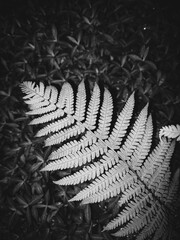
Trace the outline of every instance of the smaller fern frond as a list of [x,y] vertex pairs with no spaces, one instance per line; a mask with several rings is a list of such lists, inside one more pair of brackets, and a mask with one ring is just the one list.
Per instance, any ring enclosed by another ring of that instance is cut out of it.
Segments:
[[85,118],[86,101],[86,93],[84,81],[81,81],[81,82],[78,87],[77,95],[75,113],[75,119],[78,121],[83,121]]
[[98,122],[98,128],[95,133],[100,139],[104,139],[103,140],[108,138],[108,135],[110,130],[111,120],[112,120],[113,106],[112,97],[110,93],[107,89],[105,89],[104,94],[103,103],[101,107],[100,114],[100,118]]
[[[142,229],[138,235],[136,239],[137,240],[143,240],[147,239],[147,237],[154,235],[153,239],[160,239],[164,234],[167,230],[168,225],[166,209],[162,206],[161,205],[158,209],[158,210],[154,216],[152,216],[152,218],[149,224]],[[163,238],[161,239],[165,239],[167,238]]]
[[147,207],[147,204],[151,202],[152,201],[151,197],[146,189],[144,192],[139,194],[135,199],[130,201],[128,205],[129,206],[126,206],[124,210],[114,219],[105,226],[107,227],[104,227],[104,230],[110,230],[114,229],[119,226],[122,225],[127,222],[133,218],[135,218],[137,215],[142,209]]
[[[102,152],[106,152],[107,151],[107,147],[102,145],[101,143],[97,142],[97,143],[93,145],[88,148],[84,148],[84,149],[73,154],[69,154],[69,155],[64,157],[60,159],[49,163],[43,170],[50,171],[55,170],[62,169],[72,168],[84,165],[85,164],[92,161],[96,158],[99,157]],[[57,168],[55,169],[55,165]]]
[[113,129],[108,139],[107,144],[113,149],[117,149],[120,147],[122,140],[125,135],[131,119],[133,112],[135,101],[134,97],[134,93],[132,93],[132,94],[127,101],[123,109],[120,113],[115,124]]
[[102,201],[112,197],[118,196],[119,200],[118,203],[121,210],[120,214],[107,225],[103,230],[112,230],[120,226],[120,230],[113,235],[121,237],[136,234],[138,240],[144,240],[150,237],[154,237],[154,240],[165,237],[169,214],[172,210],[172,204],[176,198],[178,188],[180,173],[179,168],[171,181],[170,160],[174,151],[176,141],[180,141],[180,125],[163,127],[159,133],[160,140],[156,147],[152,149],[152,136],[153,132],[152,117],[148,112],[148,103],[142,110],[134,121],[133,114],[135,102],[134,92],[129,98],[120,113],[114,121],[113,116],[113,103],[110,91],[105,88],[103,93],[95,82],[90,99],[87,99],[85,82],[81,81],[75,95],[71,85],[67,82],[63,84],[60,92],[55,86],[45,86],[42,82],[37,85],[31,82],[25,82],[21,84],[21,89],[26,95],[23,100],[29,105],[30,110],[27,114],[37,116],[29,123],[33,125],[40,124],[46,124],[36,134],[37,137],[46,136],[45,146],[54,146],[53,151],[48,158],[48,163],[41,171],[53,171],[63,169],[73,169],[73,173],[53,183],[60,185],[73,185],[87,181],[93,181],[69,200],[71,201],[79,201],[83,204],[93,203]]
[[55,120],[63,116],[64,116],[64,111],[60,109],[56,109],[56,106],[52,104],[53,105],[48,105],[50,106],[46,107],[46,115],[41,116],[34,119],[28,124],[33,125],[35,125],[49,122],[53,120]]
[[[77,184],[81,182],[81,183],[86,181],[91,180],[101,175],[119,161],[119,160],[117,156],[112,156],[111,152],[112,151],[108,152],[104,156],[103,154],[102,159],[98,160],[100,161],[94,162],[86,166],[82,169],[69,176],[65,177],[64,178],[60,180],[55,182],[56,184],[63,185],[71,185]],[[103,149],[103,152],[105,152],[108,150],[104,151]]]
[[68,115],[64,118],[60,119],[55,122],[51,123],[45,127],[38,131],[38,134],[37,132],[36,137],[40,137],[48,134],[51,133],[60,131],[60,130],[70,126],[75,122],[75,119],[70,115]]
[[93,130],[96,128],[97,115],[99,110],[100,104],[100,91],[99,87],[96,82],[94,86],[92,95],[88,106],[87,113],[86,122],[85,120],[84,126],[87,126],[88,129]]
[[145,161],[143,166],[142,167],[138,172],[139,175],[141,179],[144,183],[148,185],[148,183],[154,172],[159,165],[161,165],[168,150],[171,143],[170,141],[162,140],[164,141],[160,142],[159,143],[156,147],[151,153]]
[[128,159],[141,141],[141,140],[144,135],[145,128],[147,119],[148,109],[148,103],[142,110],[139,115],[132,129],[126,139],[125,142],[118,153],[121,157],[122,159],[127,161]]
[[168,205],[175,201],[176,199],[179,186],[180,176],[180,169],[178,168],[175,173],[171,182],[169,186],[167,198],[165,200],[166,204],[168,204]]
[[[160,206],[157,202],[153,202],[150,207],[148,206],[141,207],[139,213],[136,213],[134,218],[133,218],[119,231],[117,231],[116,233],[112,234],[117,237],[121,237],[136,233],[140,230],[142,229],[152,221],[153,217],[155,212],[158,212]],[[159,213],[160,217],[160,219],[163,219],[164,213],[163,211]]]
[[85,198],[82,202],[82,204],[86,204],[99,202],[107,199],[111,197],[115,197],[116,196],[122,192],[127,188],[128,188],[132,185],[137,181],[137,176],[131,173],[126,173],[126,174],[120,177],[120,174],[116,176],[112,180],[112,182],[106,183],[105,187],[104,187],[99,191],[95,193],[94,192],[92,196]]
[[160,140],[162,140],[162,137],[166,137],[174,139],[176,139],[176,141],[180,141],[180,125],[177,124],[176,126],[174,125],[166,126],[160,129],[159,136]]
[[62,130],[55,134],[54,134],[45,140],[45,146],[49,146],[59,144],[73,137],[81,134],[85,132],[86,129],[85,129],[84,125],[77,125],[79,124],[75,125],[67,129]]
[[119,163],[113,167],[108,171],[103,174],[97,178],[87,187],[81,191],[74,197],[69,201],[77,201],[82,200],[91,196],[92,196],[100,191],[102,191],[106,189],[108,189],[109,186],[114,183],[119,179],[124,176],[124,174],[128,171],[128,167],[127,166],[123,161],[119,161]]
[[66,156],[70,154],[78,151],[85,148],[86,147],[96,143],[98,139],[97,139],[96,135],[92,134],[91,132],[87,131],[82,137],[80,141],[78,141],[74,140],[67,143],[63,145],[53,152],[51,154],[49,157],[49,160],[53,160],[58,159],[62,157]]
[[136,171],[141,169],[142,165],[150,150],[152,141],[153,126],[152,125],[152,117],[150,114],[147,120],[145,128],[144,135],[140,142],[140,143],[133,153],[131,158],[129,159],[128,163],[132,168],[132,169]]

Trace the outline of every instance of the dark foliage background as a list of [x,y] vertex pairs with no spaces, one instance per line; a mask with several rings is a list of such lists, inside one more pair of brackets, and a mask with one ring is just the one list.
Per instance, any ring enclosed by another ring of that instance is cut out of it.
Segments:
[[[138,105],[137,111],[149,100],[151,104],[151,108],[155,121],[155,133],[163,125],[180,123],[180,91],[179,74],[180,68],[178,59],[180,50],[179,37],[179,14],[175,5],[167,4],[163,1],[122,0],[92,1],[88,0],[60,1],[12,1],[1,1],[0,32],[0,139],[1,156],[0,161],[0,240],[48,239],[59,240],[89,240],[114,239],[108,232],[101,232],[102,226],[118,213],[117,197],[99,204],[81,206],[77,203],[68,203],[68,199],[77,193],[82,186],[59,187],[53,184],[51,180],[67,175],[70,171],[61,171],[55,174],[41,173],[40,170],[45,163],[51,148],[43,148],[43,140],[34,138],[36,128],[28,125],[29,120],[25,114],[27,108],[22,101],[22,94],[19,88],[19,83],[25,80],[41,81],[61,86],[64,81],[69,81],[75,86],[83,79],[87,79],[90,83],[90,89],[94,81],[109,88],[113,94],[116,109],[118,113],[132,91],[136,90]],[[180,222],[178,210],[173,223],[172,239],[178,239]],[[179,155],[179,145],[177,145],[172,162],[172,173],[180,166]],[[180,200],[177,205],[180,210]]]

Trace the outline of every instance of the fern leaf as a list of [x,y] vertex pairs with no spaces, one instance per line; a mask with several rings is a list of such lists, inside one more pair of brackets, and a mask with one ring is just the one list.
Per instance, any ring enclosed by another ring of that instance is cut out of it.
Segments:
[[129,98],[120,114],[119,115],[116,122],[114,127],[108,139],[107,144],[113,149],[118,149],[121,144],[122,140],[126,133],[126,131],[129,126],[130,121],[132,116],[133,111],[135,102],[134,97],[134,92]]
[[[149,224],[152,220],[155,212],[158,212],[160,206],[159,205],[157,202],[153,202],[155,203],[152,203],[151,207],[146,206],[146,207],[141,208],[139,213],[132,219],[127,223],[125,227],[124,227],[119,231],[118,231],[114,234],[113,235],[117,237],[122,237],[128,235],[133,234],[137,232],[143,228],[145,226]],[[163,217],[163,213],[162,211],[160,215],[162,219]]]
[[142,209],[147,207],[148,203],[151,203],[152,200],[151,197],[147,191],[146,189],[144,192],[138,195],[135,199],[130,202],[129,202],[128,206],[126,206],[124,210],[114,219],[110,222],[108,223],[106,227],[104,227],[104,230],[110,230],[114,229],[119,226],[122,225],[127,222],[131,219],[135,217]]
[[76,102],[76,106],[75,117],[77,121],[83,121],[85,118],[86,101],[86,94],[84,81],[81,81],[81,82],[78,87],[77,98]]
[[35,89],[35,82],[25,81],[24,82],[20,84],[20,89],[21,87],[22,92],[26,94],[27,95],[23,97],[24,100],[29,99],[35,95],[34,91],[32,90]]
[[157,166],[153,173],[153,174],[149,180],[148,184],[148,188],[150,188],[152,192],[153,191],[155,195],[162,199],[162,202],[167,196],[167,187],[169,184],[169,176],[170,168],[169,170],[170,160],[174,151],[175,145],[175,141],[171,142],[164,157],[164,159],[162,163]]
[[86,198],[82,201],[82,204],[85,204],[99,202],[108,199],[108,198],[117,196],[119,194],[124,191],[124,189],[128,188],[129,187],[134,183],[137,181],[137,177],[133,174],[127,173],[125,175],[120,178],[120,176],[117,176],[116,179],[113,179],[113,183],[108,183],[105,185],[105,189],[104,187],[99,191],[91,196]]
[[[165,208],[161,206],[158,210],[157,212],[152,218],[151,222],[145,227],[143,229],[137,237],[137,239],[135,240],[144,240],[148,237],[155,233],[153,240],[154,239],[160,239],[165,232],[166,232],[168,224],[167,223],[167,216]],[[161,239],[165,239],[167,238],[163,238]]]
[[117,155],[113,156],[111,151],[107,152],[107,148],[106,151],[102,151],[106,153],[99,161],[93,163],[87,166],[86,166],[81,170],[80,170],[72,175],[65,177],[62,179],[54,183],[61,185],[72,185],[84,182],[90,180],[91,180],[101,175],[102,174],[118,162],[119,160]]
[[168,194],[166,198],[165,199],[166,204],[173,204],[171,203],[175,201],[178,190],[180,177],[180,169],[178,168],[175,173],[172,180],[170,186],[169,184]]
[[78,141],[74,140],[68,143],[64,144],[64,145],[53,152],[51,154],[49,157],[49,160],[54,160],[68,155],[75,152],[79,151],[80,149],[84,149],[85,147],[90,146],[98,141],[96,135],[92,134],[92,132],[86,132],[82,137],[80,141]]
[[161,165],[168,150],[172,142],[164,140],[163,142],[159,142],[159,143],[157,146],[148,157],[145,161],[144,164],[141,169],[138,173],[142,181],[147,185],[154,172],[159,165]]
[[68,127],[72,125],[75,121],[75,119],[73,117],[69,116],[66,117],[58,120],[57,121],[52,123],[38,131],[38,134],[37,132],[36,137],[40,137],[48,134],[53,132],[57,132],[66,127]]
[[[48,106],[48,108],[49,110],[44,111],[46,112],[46,114],[40,117],[38,117],[32,120],[29,124],[31,125],[35,125],[39,124],[46,123],[59,118],[63,116],[64,116],[64,111],[60,109],[56,109],[56,106],[54,105],[52,105]],[[48,113],[49,111],[53,111],[52,112]]]
[[95,84],[91,98],[89,104],[87,111],[87,115],[86,120],[84,126],[85,126],[89,129],[91,130],[95,129],[96,125],[98,111],[100,106],[100,91],[99,87],[96,82]]
[[133,153],[132,157],[130,158],[128,162],[130,166],[131,166],[133,170],[137,170],[136,171],[141,169],[143,162],[147,156],[150,150],[152,141],[152,131],[153,133],[152,119],[151,114],[148,118],[146,123],[144,135],[138,146]]
[[121,206],[125,203],[129,201],[131,198],[136,199],[136,197],[142,193],[145,189],[145,186],[139,181],[138,181],[134,183],[126,189],[124,190],[119,201],[119,205]]
[[45,167],[44,171],[49,171],[61,169],[72,168],[77,167],[92,161],[102,153],[100,152],[105,152],[104,148],[106,148],[106,152],[107,151],[107,147],[102,145],[98,143],[93,145],[89,148],[86,148],[81,151],[77,151],[79,152],[73,154],[69,154],[69,155],[60,159],[61,160],[54,161],[50,163]]
[[161,129],[160,128],[159,137],[161,141],[162,139],[162,137],[166,137],[174,139],[176,139],[176,141],[180,141],[180,125],[175,125],[177,126],[171,125],[170,126],[166,126]]
[[95,134],[101,139],[107,139],[109,133],[111,122],[113,110],[112,98],[110,92],[106,89],[105,88],[104,95],[103,104],[102,104],[100,113],[100,117],[98,125],[98,129],[97,129]]
[[125,142],[118,153],[121,157],[124,160],[128,160],[128,159],[136,148],[141,141],[142,138],[144,134],[147,119],[148,109],[148,103],[142,110],[137,119]]
[[38,115],[47,114],[47,113],[55,110],[56,108],[57,107],[53,104],[52,104],[48,105],[48,106],[37,109],[35,109],[26,113],[28,115]]
[[[108,171],[103,174],[99,177],[95,179],[93,183],[92,183],[86,188],[81,191],[73,198],[69,201],[78,201],[87,198],[92,195],[92,196],[101,190],[107,189],[112,183],[116,182],[116,180],[122,177],[128,170],[128,168],[126,164],[122,162],[119,162],[119,163]],[[113,152],[112,153],[113,155]]]
[[180,171],[178,170],[170,184],[171,175],[170,170],[170,160],[174,151],[175,141],[180,141],[180,125],[164,127],[159,131],[160,143],[151,151],[152,139],[152,118],[150,114],[148,117],[148,104],[143,108],[132,127],[131,126],[135,101],[133,93],[129,98],[120,114],[118,115],[114,125],[112,125],[113,106],[112,97],[109,91],[106,88],[102,97],[99,87],[95,82],[92,95],[88,104],[86,97],[86,91],[84,81],[79,84],[75,97],[72,87],[69,83],[64,83],[60,92],[53,86],[46,86],[42,83],[35,85],[35,83],[25,82],[21,84],[21,89],[26,95],[23,100],[30,106],[29,115],[39,115],[29,123],[33,125],[47,123],[46,126],[39,130],[36,136],[41,136],[48,135],[45,141],[45,146],[50,146],[60,144],[60,147],[55,149],[50,155],[48,160],[52,160],[41,170],[46,171],[52,171],[69,168],[80,168],[76,172],[54,182],[60,185],[71,185],[93,180],[90,184],[69,201],[82,201],[83,204],[99,202],[111,197],[119,195],[120,198],[119,203],[122,209],[119,215],[106,226],[103,230],[111,230],[121,225],[121,230],[113,234],[116,236],[125,236],[137,233],[137,240],[142,240],[154,235],[154,240],[165,236],[164,230],[166,229],[168,213],[172,209],[171,205],[176,195],[179,182]]
[[70,138],[81,134],[85,132],[85,127],[82,125],[76,125],[74,126],[73,126],[67,129],[63,130],[62,130],[58,133],[54,134],[50,137],[46,139],[45,144],[45,146],[49,146],[58,144],[63,142],[68,139],[70,139]]

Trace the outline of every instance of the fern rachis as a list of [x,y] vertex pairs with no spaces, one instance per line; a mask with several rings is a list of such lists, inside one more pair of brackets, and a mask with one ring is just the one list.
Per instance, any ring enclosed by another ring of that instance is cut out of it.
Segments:
[[[101,92],[99,86],[95,83],[91,97],[89,102],[87,102],[86,92],[84,80],[78,86],[76,97],[70,84],[64,83],[59,94],[55,86],[46,86],[42,83],[36,86],[30,82],[25,82],[21,84],[21,89],[26,95],[24,98],[25,102],[30,105],[29,115],[38,115],[35,119],[30,122],[34,125],[43,123],[47,125],[36,133],[38,137],[47,135],[45,142],[46,146],[60,144],[60,147],[51,153],[49,157],[50,162],[44,167],[43,171],[54,171],[59,169],[74,168],[81,167],[78,171],[55,182],[57,184],[63,185],[76,184],[91,180],[92,182],[69,201],[75,201],[83,200],[82,203],[91,203],[101,201],[120,194],[120,198],[119,202],[120,206],[126,205],[123,211],[105,227],[105,230],[110,230],[123,224],[123,228],[114,235],[119,236],[124,236],[137,232],[137,239],[144,239],[154,233],[154,237],[163,236],[162,232],[157,231],[159,225],[163,229],[166,224],[166,209],[170,204],[176,192],[172,190],[174,186],[178,186],[179,170],[175,175],[174,179],[170,185],[170,159],[173,153],[175,145],[175,141],[180,139],[179,125],[175,126],[164,127],[160,132],[160,142],[154,150],[150,151],[152,142],[152,118],[148,111],[148,104],[143,108],[131,129],[131,122],[135,102],[134,97],[134,93],[130,96],[114,125],[112,127],[113,105],[112,97],[109,91],[105,89],[101,100]],[[159,215],[155,217],[157,211]]]

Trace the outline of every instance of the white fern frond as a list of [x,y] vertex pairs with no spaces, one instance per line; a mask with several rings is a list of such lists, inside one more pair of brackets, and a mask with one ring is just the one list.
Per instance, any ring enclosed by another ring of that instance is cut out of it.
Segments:
[[95,129],[96,125],[98,110],[99,112],[100,102],[100,91],[99,87],[96,82],[93,90],[93,91],[88,107],[87,111],[87,115],[86,120],[84,124],[87,128],[91,130]]
[[147,207],[148,203],[150,203],[152,202],[151,195],[150,196],[147,190],[144,190],[144,192],[139,194],[135,199],[129,202],[128,206],[126,206],[124,210],[114,219],[110,222],[108,223],[106,227],[104,227],[104,230],[111,230],[116,228],[117,227],[122,225],[130,220],[136,216],[142,209]]
[[78,140],[73,140],[63,145],[59,148],[57,150],[53,151],[49,157],[49,160],[53,160],[58,159],[62,157],[66,156],[70,154],[78,151],[85,148],[86,147],[96,143],[98,139],[96,135],[95,135],[90,132],[86,132],[82,137],[81,140],[77,141]]
[[98,122],[98,128],[95,133],[99,138],[103,139],[103,140],[108,138],[108,136],[110,128],[112,117],[113,110],[113,106],[112,97],[110,93],[107,89],[105,89],[104,94],[103,103],[101,107],[100,114],[100,118]]
[[142,110],[139,115],[132,129],[127,137],[125,142],[118,153],[121,157],[122,159],[127,161],[128,159],[139,144],[140,143],[142,138],[144,135],[145,128],[147,119],[148,109],[148,103]]
[[84,81],[81,81],[81,82],[78,87],[77,97],[76,104],[75,117],[77,121],[83,121],[85,118],[86,101],[86,93]]
[[131,166],[133,170],[137,170],[136,171],[141,169],[143,162],[147,156],[150,150],[152,141],[153,126],[152,125],[152,119],[151,114],[148,118],[146,123],[144,135],[138,146],[133,153],[132,157],[130,158],[128,162],[130,166]]
[[176,139],[176,141],[180,141],[180,125],[177,124],[176,126],[174,125],[166,126],[160,129],[159,136],[160,140],[162,140],[162,137],[166,137],[174,139]]
[[159,142],[159,143],[156,147],[151,153],[145,161],[143,166],[142,167],[138,172],[139,175],[142,181],[147,185],[154,172],[159,165],[161,165],[168,150],[170,145],[171,145],[171,142],[164,140],[163,142]]
[[125,135],[131,119],[134,107],[135,102],[134,97],[134,92],[129,98],[120,114],[119,115],[112,131],[108,139],[107,144],[113,149],[117,149],[120,147],[122,140]]
[[[150,223],[152,220],[155,212],[158,212],[160,206],[159,205],[157,202],[153,202],[151,205],[151,207],[145,206],[146,207],[141,207],[140,212],[135,215],[135,217],[130,220],[125,227],[124,227],[119,231],[118,231],[114,234],[113,235],[117,237],[122,237],[128,235],[133,234],[137,232]],[[162,219],[163,217],[163,212],[160,215]]]
[[35,135],[38,137],[40,137],[46,135],[50,133],[57,132],[66,127],[68,127],[72,125],[73,123],[74,125],[75,119],[73,117],[68,115],[67,117],[60,119],[55,122],[51,123],[47,126],[38,131],[39,132]]
[[108,171],[103,174],[99,177],[94,180],[89,186],[78,193],[75,197],[70,200],[73,201],[77,201],[82,200],[91,196],[92,196],[100,191],[108,188],[111,184],[117,182],[115,181],[119,179],[128,171],[128,167],[124,162],[120,161],[118,164],[113,167]]
[[161,205],[158,209],[157,213],[152,217],[152,219],[149,224],[145,227],[143,229],[138,235],[136,240],[144,240],[148,238],[150,236],[155,233],[153,239],[158,238],[156,239],[160,239],[165,232],[166,232],[168,225],[167,216],[165,208],[162,206]]
[[46,110],[46,114],[42,116],[36,118],[32,120],[29,124],[31,125],[35,125],[39,124],[46,123],[59,118],[64,116],[64,114],[65,114],[63,110],[59,109],[56,109],[56,106],[51,104],[52,105],[48,106],[48,109],[50,110]]
[[67,129],[63,130],[62,130],[58,133],[54,134],[45,140],[45,146],[49,146],[59,144],[70,138],[81,134],[85,132],[85,127],[82,125],[75,125]]
[[[49,171],[63,169],[72,168],[76,167],[81,166],[94,160],[95,158],[100,156],[100,154],[107,151],[107,147],[102,145],[101,143],[97,143],[88,148],[84,148],[84,149],[73,154],[69,154],[69,155],[64,157],[60,159],[49,163],[43,170],[44,171]],[[56,166],[57,168],[57,169],[55,168]]]
[[[171,182],[170,160],[174,151],[175,141],[180,141],[180,125],[163,127],[159,132],[160,141],[156,147],[152,149],[152,136],[153,128],[151,115],[148,116],[148,103],[142,110],[132,126],[134,106],[135,104],[134,93],[130,96],[119,115],[114,120],[113,111],[113,103],[111,94],[105,87],[103,95],[97,83],[95,84],[89,101],[86,96],[86,85],[82,80],[75,95],[71,85],[67,82],[63,84],[60,92],[55,86],[46,86],[42,83],[37,84],[30,82],[25,82],[20,85],[22,90],[26,95],[23,99],[29,106],[30,110],[27,114],[37,116],[29,123],[33,125],[46,124],[37,133],[37,137],[46,136],[45,146],[53,146],[53,151],[48,158],[50,162],[41,170],[46,171],[52,171],[72,168],[74,173],[54,182],[60,185],[72,185],[82,183],[86,181],[93,181],[83,189],[69,201],[81,201],[85,204],[90,203],[99,202],[118,195],[120,199],[118,203],[121,209],[120,214],[106,226],[104,230],[112,230],[119,226],[122,229],[114,234],[116,236],[124,236],[136,234],[138,240],[144,240],[152,235],[156,240],[161,237],[166,237],[163,232],[167,225],[168,211],[172,210],[171,206],[177,193],[180,171],[178,170]],[[60,146],[54,146],[60,143]]]
[[102,159],[97,162],[93,162],[93,163],[89,165],[69,176],[65,177],[62,179],[56,182],[56,184],[63,185],[73,185],[87,181],[91,180],[99,176],[112,167],[114,164],[118,163],[119,160],[117,156],[118,155],[112,156],[111,152],[105,152],[107,151],[107,149],[103,152],[107,153],[102,158]]
[[116,196],[122,192],[127,188],[128,188],[132,185],[137,181],[137,177],[133,174],[128,173],[124,173],[126,174],[122,176],[115,175],[116,177],[116,179],[113,178],[113,182],[106,183],[105,187],[102,187],[101,190],[96,193],[93,193],[93,195],[84,199],[82,202],[82,204],[94,203],[102,201],[107,199],[111,197],[115,197]]
[[171,182],[169,186],[167,198],[165,200],[166,204],[170,204],[175,201],[178,190],[180,178],[180,169],[178,168],[175,173]]

